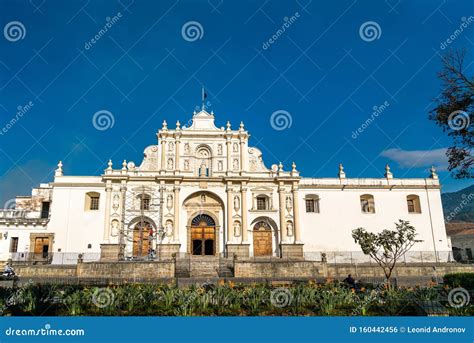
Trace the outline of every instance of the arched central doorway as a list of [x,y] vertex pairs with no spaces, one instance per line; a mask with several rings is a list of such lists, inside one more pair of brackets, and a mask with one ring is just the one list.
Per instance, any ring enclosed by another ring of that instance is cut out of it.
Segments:
[[152,246],[153,230],[153,226],[149,222],[145,221],[144,222],[140,222],[135,225],[133,229],[133,250],[132,252],[134,257],[140,257],[148,255]]
[[258,257],[259,256],[272,256],[272,230],[270,225],[265,221],[260,221],[255,224],[253,231],[253,244],[254,256]]
[[216,251],[216,225],[214,219],[210,216],[206,214],[200,214],[193,218],[191,225],[191,249],[192,255],[215,255]]

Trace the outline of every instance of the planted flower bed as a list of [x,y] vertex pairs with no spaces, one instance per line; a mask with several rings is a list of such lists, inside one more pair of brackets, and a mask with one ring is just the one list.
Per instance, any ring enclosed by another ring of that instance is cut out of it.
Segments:
[[3,315],[26,316],[79,316],[86,315],[137,316],[308,316],[327,316],[380,315],[384,316],[427,315],[426,306],[437,306],[437,313],[453,315],[474,315],[474,306],[466,302],[453,304],[448,297],[452,288],[435,286],[426,288],[388,288],[383,285],[369,285],[355,289],[340,283],[318,284],[314,282],[302,283],[287,287],[273,287],[264,284],[242,285],[222,282],[216,285],[207,284],[185,288],[180,288],[170,285],[156,285],[138,284],[112,285],[105,287],[92,287],[79,285],[43,284],[28,284],[20,288],[0,288],[0,308]]

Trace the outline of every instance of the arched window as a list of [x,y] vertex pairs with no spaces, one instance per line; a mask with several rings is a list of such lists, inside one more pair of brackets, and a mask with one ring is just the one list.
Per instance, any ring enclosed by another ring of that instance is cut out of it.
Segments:
[[305,198],[306,212],[309,213],[320,213],[320,199],[318,195],[310,194],[311,195],[306,195]]
[[415,195],[408,195],[407,198],[407,204],[408,212],[411,213],[421,213],[421,206],[419,196]]
[[367,194],[365,194],[360,196],[360,201],[361,209],[362,213],[375,213],[375,204],[373,195]]
[[85,196],[85,210],[88,211],[92,211],[99,210],[100,198],[100,194],[97,192],[87,192]]

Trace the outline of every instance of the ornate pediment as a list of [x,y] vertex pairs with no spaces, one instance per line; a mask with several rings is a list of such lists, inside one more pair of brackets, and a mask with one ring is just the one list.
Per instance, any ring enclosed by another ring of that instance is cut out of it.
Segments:
[[264,164],[262,156],[262,152],[258,149],[254,147],[250,147],[248,150],[249,166],[249,171],[252,172],[267,172],[269,171]]
[[158,160],[159,162],[158,155],[158,146],[156,145],[151,145],[153,146],[148,146],[144,151],[144,158],[141,164],[138,168],[138,170],[143,171],[156,171],[159,169]]
[[191,126],[187,128],[183,128],[183,130],[188,131],[198,130],[201,131],[220,131],[223,129],[220,129],[215,126],[215,119],[213,114],[209,113],[205,110],[201,110],[200,112],[194,113],[192,120],[192,124]]

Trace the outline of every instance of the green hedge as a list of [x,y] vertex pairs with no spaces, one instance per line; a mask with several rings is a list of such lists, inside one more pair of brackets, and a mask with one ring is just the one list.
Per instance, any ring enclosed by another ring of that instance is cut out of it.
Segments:
[[474,289],[474,273],[453,273],[451,274],[447,274],[443,277],[444,281],[444,283],[452,287],[462,287],[467,289],[470,290]]

